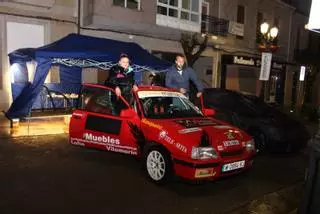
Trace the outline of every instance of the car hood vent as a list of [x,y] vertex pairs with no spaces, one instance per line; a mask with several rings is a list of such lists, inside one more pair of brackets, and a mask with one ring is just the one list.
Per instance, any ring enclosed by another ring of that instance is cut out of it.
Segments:
[[206,131],[203,130],[201,135],[200,144],[201,147],[206,147],[210,146],[210,141],[209,136]]
[[219,124],[209,119],[183,119],[179,120],[175,120],[176,123],[186,128],[192,128],[197,127],[210,126],[219,125]]

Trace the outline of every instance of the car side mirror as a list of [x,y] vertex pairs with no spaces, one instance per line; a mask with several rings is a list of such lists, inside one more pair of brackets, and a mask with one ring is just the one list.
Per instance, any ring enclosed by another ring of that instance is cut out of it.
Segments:
[[132,118],[136,116],[137,116],[137,114],[133,109],[129,108],[127,109],[125,109],[120,112],[120,117],[125,118]]
[[205,109],[207,108],[203,109],[203,112],[204,116],[209,117],[211,117],[215,115],[215,110],[213,109]]

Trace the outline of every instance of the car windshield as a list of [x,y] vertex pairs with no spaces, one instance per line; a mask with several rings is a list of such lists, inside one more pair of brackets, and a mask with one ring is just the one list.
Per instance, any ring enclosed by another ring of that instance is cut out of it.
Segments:
[[192,117],[201,117],[203,116],[200,110],[196,107],[183,95],[177,92],[161,91],[139,91],[138,94],[139,100],[142,106],[144,113],[147,118],[162,119],[170,118],[175,117],[175,118]]

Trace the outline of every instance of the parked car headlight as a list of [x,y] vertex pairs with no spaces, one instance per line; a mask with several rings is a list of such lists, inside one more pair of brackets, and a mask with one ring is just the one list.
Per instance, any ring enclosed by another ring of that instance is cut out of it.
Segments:
[[248,152],[249,151],[255,150],[255,143],[253,139],[251,140],[246,142],[245,146]]
[[211,147],[193,147],[192,149],[191,158],[194,159],[202,159],[200,160],[209,159],[213,159],[217,158],[217,154],[215,149]]

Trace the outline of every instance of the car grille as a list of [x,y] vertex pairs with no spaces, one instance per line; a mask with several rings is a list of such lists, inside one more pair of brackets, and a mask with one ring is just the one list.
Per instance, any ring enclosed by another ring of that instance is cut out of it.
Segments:
[[220,156],[223,157],[227,157],[236,156],[240,155],[244,153],[245,149],[237,149],[239,150],[224,152],[220,152]]

